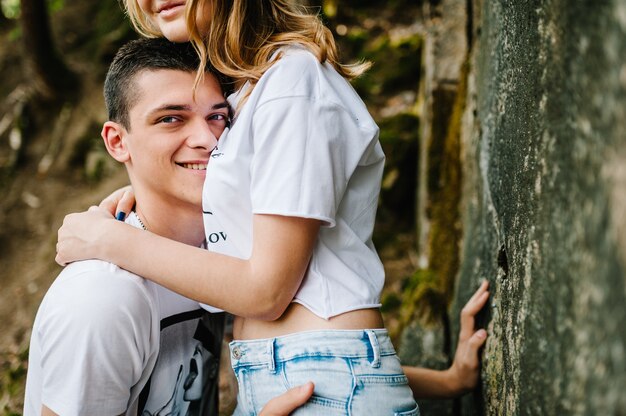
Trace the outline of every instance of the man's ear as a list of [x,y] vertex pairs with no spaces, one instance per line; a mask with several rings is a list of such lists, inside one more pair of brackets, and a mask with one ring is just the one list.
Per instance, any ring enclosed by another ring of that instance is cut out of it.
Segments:
[[106,149],[111,156],[119,162],[124,163],[130,161],[130,154],[127,146],[126,139],[127,132],[125,128],[118,123],[112,121],[108,121],[104,123],[101,133]]

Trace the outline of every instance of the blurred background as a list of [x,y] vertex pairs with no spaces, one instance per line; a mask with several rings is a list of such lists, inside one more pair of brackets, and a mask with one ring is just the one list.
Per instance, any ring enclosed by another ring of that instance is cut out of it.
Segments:
[[[626,415],[626,160],[626,0],[568,2],[564,0],[515,2],[475,0],[300,0],[319,12],[338,40],[344,61],[371,60],[373,69],[353,83],[381,128],[380,138],[387,157],[374,239],[388,275],[382,303],[386,323],[405,363],[440,368],[450,366],[456,344],[459,310],[482,279],[490,279],[492,298],[477,322],[488,329],[489,337],[482,355],[482,381],[476,390],[455,401],[419,401],[423,415],[480,415],[599,414]],[[136,36],[116,1],[72,0],[0,0],[0,415],[21,415],[30,328],[39,302],[60,269],[54,262],[56,232],[66,213],[85,209],[127,182],[125,170],[106,154],[98,133],[106,117],[101,90],[106,69],[118,47]]]
[[[127,183],[125,169],[106,154],[99,133],[106,116],[101,90],[107,67],[118,47],[136,36],[117,1],[72,0],[2,0],[0,19],[0,196],[0,370],[0,415],[21,414],[30,329],[38,304],[60,269],[54,262],[56,232],[65,214],[96,204],[113,189]],[[388,296],[389,311],[397,311],[401,301],[401,286],[417,265],[414,228],[418,123],[416,100],[420,77],[420,50],[422,42],[419,32],[421,5],[412,1],[349,2],[310,2],[323,16],[338,38],[345,62],[366,59],[376,62],[373,69],[354,84],[383,128],[382,136],[390,162],[386,175],[383,205],[377,242],[388,261],[390,291]],[[399,326],[397,312],[388,324]]]

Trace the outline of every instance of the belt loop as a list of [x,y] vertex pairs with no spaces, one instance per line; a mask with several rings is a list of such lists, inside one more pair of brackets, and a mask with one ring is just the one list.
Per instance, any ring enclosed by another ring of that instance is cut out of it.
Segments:
[[268,368],[271,374],[276,372],[275,357],[275,351],[274,353],[275,345],[275,338],[271,338],[273,339],[268,340],[267,351],[269,357],[268,362]]
[[373,359],[371,363],[372,368],[377,368],[381,366],[380,359],[380,348],[377,337],[374,331],[370,330],[366,330],[373,352]]

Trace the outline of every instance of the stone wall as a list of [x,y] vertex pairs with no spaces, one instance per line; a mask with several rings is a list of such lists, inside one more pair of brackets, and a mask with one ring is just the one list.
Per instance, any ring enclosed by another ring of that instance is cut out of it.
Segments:
[[[447,119],[451,126],[460,121],[460,158],[462,169],[462,193],[458,208],[462,232],[451,328],[442,338],[458,333],[458,312],[482,279],[490,279],[492,296],[488,308],[479,315],[479,323],[487,327],[490,335],[483,353],[482,385],[459,405],[447,407],[446,414],[481,415],[555,415],[626,414],[626,0],[569,1],[563,0],[517,2],[473,0],[456,4],[466,10],[467,46],[466,71],[459,70],[453,84],[462,87],[458,94],[466,108],[459,114],[449,107]],[[409,363],[427,362],[423,339],[441,339],[439,330],[412,327],[405,331],[401,354]],[[421,253],[442,251],[431,229],[420,228]],[[438,129],[427,116],[422,119],[422,147],[434,139],[427,134]],[[422,186],[422,206],[440,197]],[[430,99],[436,90],[425,91],[426,116]],[[431,345],[431,354],[441,353],[441,342]],[[445,12],[433,23],[445,27]],[[431,31],[426,36],[445,36],[445,32]],[[453,140],[449,133],[437,140]],[[425,45],[438,43],[431,39]]]
[[568,2],[564,0],[541,2],[473,1],[473,43],[468,81],[468,104],[464,115],[462,136],[464,172],[463,239],[456,311],[483,277],[490,279],[493,296],[482,320],[488,327],[490,336],[483,357],[482,399],[463,407],[463,414],[517,415],[560,414],[626,414],[626,36],[626,2],[618,0]]

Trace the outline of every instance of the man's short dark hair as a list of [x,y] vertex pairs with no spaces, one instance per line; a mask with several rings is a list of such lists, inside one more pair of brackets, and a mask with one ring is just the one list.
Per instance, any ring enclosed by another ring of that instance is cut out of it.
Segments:
[[[135,76],[143,71],[164,69],[191,72],[197,71],[200,61],[196,52],[190,43],[174,43],[162,38],[146,38],[131,41],[120,48],[114,58],[108,70],[104,86],[104,94],[109,120],[117,122],[126,128],[130,129],[129,111],[139,98],[139,92],[134,85]],[[167,88],[167,86],[155,85],[155,89]],[[214,72],[208,68],[207,72]],[[222,81],[219,76],[218,80]]]

